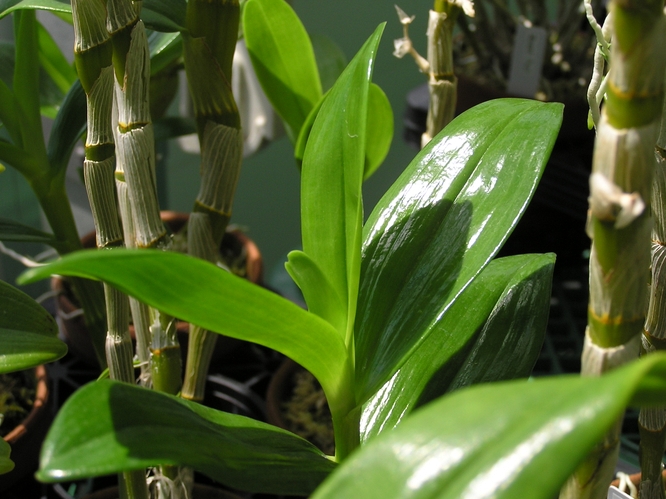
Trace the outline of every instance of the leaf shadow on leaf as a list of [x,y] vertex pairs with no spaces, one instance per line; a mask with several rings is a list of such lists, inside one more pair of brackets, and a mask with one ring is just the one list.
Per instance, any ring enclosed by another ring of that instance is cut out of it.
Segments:
[[357,386],[364,391],[357,393],[357,403],[362,403],[395,373],[410,354],[427,337],[432,325],[443,312],[442,305],[450,300],[450,294],[462,269],[473,211],[472,204],[468,201],[458,204],[443,199],[434,204],[421,206],[372,237],[364,246],[361,274],[361,290],[358,309],[356,338],[358,352],[363,352],[356,359]]

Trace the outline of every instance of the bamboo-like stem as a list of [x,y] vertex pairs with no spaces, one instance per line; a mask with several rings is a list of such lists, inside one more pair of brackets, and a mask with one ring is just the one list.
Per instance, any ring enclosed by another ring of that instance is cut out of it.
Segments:
[[[664,287],[666,283],[666,213],[666,156],[663,151],[666,146],[666,126],[665,115],[662,108],[662,121],[655,151],[656,163],[652,195],[652,207],[654,222],[652,233],[652,257],[649,305],[643,335],[641,356],[659,350],[666,350],[666,297]],[[665,495],[662,478],[664,447],[666,443],[666,406],[641,409],[638,420],[640,437],[639,454],[641,469],[641,480],[639,492],[639,499],[664,499]]]
[[[88,131],[85,145],[84,178],[96,229],[97,246],[101,249],[123,245],[123,238],[116,201],[114,176],[115,162],[112,123],[113,83],[113,69],[111,63],[111,44],[106,28],[106,11],[102,2],[95,0],[83,1],[73,0],[72,4],[75,38],[75,55],[77,67],[87,98],[87,117]],[[134,384],[133,349],[129,331],[129,309],[127,296],[105,283],[104,288],[106,308],[107,328],[105,351],[111,379]],[[119,480],[121,495],[130,499],[149,499],[144,470],[120,473]]]
[[[590,298],[587,329],[582,361],[582,375],[598,375],[637,357],[647,309],[650,259],[650,235],[652,227],[650,203],[655,162],[654,149],[659,128],[663,94],[665,63],[660,55],[664,38],[664,19],[660,0],[621,0],[611,3],[612,25],[611,64],[608,76],[608,94],[598,127],[593,163],[588,231],[592,238],[592,249],[590,257]],[[620,423],[591,454],[563,488],[560,498],[605,498],[613,475],[618,449]]]
[[[238,0],[218,0],[214,1],[190,0],[187,6],[186,23],[189,35],[184,35],[184,61],[194,108],[202,154],[201,167],[201,187],[188,225],[188,252],[194,256],[216,263],[219,258],[219,247],[231,214],[233,200],[242,162],[242,147],[243,143],[239,113],[230,87],[233,56],[235,50],[239,21],[240,8]],[[196,326],[191,326],[185,376],[182,393],[184,399],[203,400],[205,381],[217,335]]]
[[420,56],[414,48],[408,33],[409,26],[414,18],[409,16],[396,5],[397,14],[403,27],[403,38],[395,40],[395,47],[394,56],[401,58],[408,53],[413,57],[420,71],[428,75],[429,95],[429,106],[426,123],[426,130],[422,136],[421,143],[422,148],[454,118],[457,98],[457,80],[453,68],[453,31],[459,14],[465,9],[467,15],[473,16],[474,12],[470,2],[458,2],[454,0],[435,0],[434,9],[429,12],[429,19],[427,33],[428,44],[427,59]]
[[[114,179],[115,160],[111,122],[111,112],[113,100],[113,69],[111,65],[111,44],[106,29],[106,10],[103,3],[96,0],[88,1],[72,0],[75,39],[74,48],[77,68],[87,97],[87,111],[88,132],[85,145],[86,157],[83,166],[84,178],[97,233],[97,245],[100,249],[123,245],[123,239],[116,202]],[[132,342],[129,333],[129,305],[127,296],[105,283],[104,288],[107,321],[106,354],[110,378],[127,383],[134,383],[134,372]],[[130,499],[149,499],[144,470],[121,473],[119,477],[121,495]]]

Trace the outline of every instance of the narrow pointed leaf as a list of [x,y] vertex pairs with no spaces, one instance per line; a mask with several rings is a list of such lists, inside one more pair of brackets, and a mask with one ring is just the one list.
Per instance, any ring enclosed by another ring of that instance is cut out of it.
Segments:
[[368,118],[366,128],[366,140],[365,165],[363,179],[367,180],[383,162],[389,151],[394,131],[394,118],[391,105],[386,95],[380,87],[373,83],[369,89],[368,102]]
[[228,486],[248,491],[306,495],[336,466],[310,443],[286,431],[252,419],[216,410],[172,396],[127,384],[105,380],[86,385],[72,396],[61,409],[47,436],[42,449],[38,478],[44,481],[71,480],[164,464],[189,466]]
[[81,251],[67,256],[49,265],[28,270],[20,278],[21,282],[34,281],[52,274],[69,275],[102,280],[150,305],[175,317],[225,335],[258,343],[280,351],[306,368],[320,381],[330,400],[335,400],[341,390],[350,390],[343,384],[349,381],[345,373],[349,371],[347,354],[339,334],[327,322],[273,293],[233,275],[207,262],[185,255],[154,250],[119,250]]
[[346,322],[346,308],[341,298],[336,292],[317,265],[303,251],[291,251],[288,256],[288,261],[285,266],[289,274],[302,292],[309,311],[317,315],[331,324],[344,337]]
[[521,255],[492,261],[459,297],[435,327],[433,331],[389,381],[368,401],[363,410],[361,433],[363,440],[393,428],[415,408],[448,392],[468,385],[529,376],[541,349],[546,329],[549,309],[554,255]]
[[[393,113],[390,103],[383,91],[378,85],[371,83],[368,95],[368,113],[366,125],[366,139],[365,162],[363,176],[363,180],[367,180],[382,163],[389,151],[393,135]],[[315,120],[328,94],[326,94],[311,111],[302,127],[294,148],[294,155],[299,166],[302,162],[306,146]]]
[[4,241],[27,242],[47,244],[51,246],[57,246],[57,241],[53,235],[23,224],[4,218],[0,218],[0,241]]
[[79,80],[76,80],[65,97],[59,110],[52,127],[47,148],[47,154],[49,158],[50,164],[54,171],[64,171],[68,164],[73,148],[86,130],[86,96]]
[[347,65],[348,61],[342,49],[331,39],[325,35],[317,34],[311,34],[310,39],[314,53],[323,91],[326,92],[333,86]]
[[47,30],[40,24],[38,25],[39,60],[41,65],[52,80],[64,95],[68,92],[70,87],[77,80],[77,74],[75,69],[67,60]]
[[362,47],[327,95],[316,118],[305,149],[302,168],[301,193],[301,215],[303,250],[318,266],[346,305],[348,328],[353,324],[359,283],[361,237],[362,223],[362,203],[361,194],[366,142],[365,138],[368,108],[368,96],[375,56],[384,25],[380,25]]
[[143,0],[143,4],[141,12],[141,17],[147,28],[155,31],[168,32],[184,31],[186,11],[186,0]]
[[10,471],[14,468],[14,464],[10,457],[11,449],[8,443],[1,439],[0,440],[0,474],[8,473]]
[[0,18],[16,10],[26,9],[35,10],[46,10],[50,11],[71,13],[71,4],[69,0],[0,0]]
[[481,498],[510,499],[520,498],[552,499],[576,466],[619,418],[628,404],[662,403],[666,392],[666,357],[662,354],[630,364],[601,377],[565,376],[528,381],[515,381],[478,385],[441,398],[418,410],[394,430],[385,433],[369,442],[340,466],[318,490],[312,499],[331,499],[355,497],[390,499],[477,499]]
[[296,14],[288,3],[283,0],[249,0],[245,5],[243,11],[243,29],[246,43],[256,74],[267,97],[285,123],[288,135],[295,142],[302,126],[310,112],[322,96],[322,88],[312,45],[306,31]]
[[159,72],[171,64],[176,60],[182,56],[183,46],[182,38],[180,32],[172,33],[166,33],[152,32],[148,37],[151,66],[151,76]]
[[362,403],[393,375],[414,350],[428,335],[440,317],[497,252],[511,232],[533,195],[561,124],[562,106],[521,99],[500,99],[479,105],[455,119],[420,153],[375,207],[364,228],[362,276],[356,324],[356,372],[357,402]]
[[51,314],[29,296],[3,281],[0,281],[0,374],[29,368],[61,358],[67,351],[66,345],[57,338],[58,327]]

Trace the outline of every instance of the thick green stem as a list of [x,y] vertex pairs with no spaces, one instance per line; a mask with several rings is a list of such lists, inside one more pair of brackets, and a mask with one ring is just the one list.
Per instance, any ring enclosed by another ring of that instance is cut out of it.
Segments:
[[[230,87],[232,63],[237,37],[240,9],[238,0],[218,0],[214,1],[192,0],[188,2],[186,24],[190,35],[184,37],[184,62],[193,101],[202,153],[201,174],[202,178],[201,187],[190,219],[188,231],[188,246],[190,254],[215,263],[219,259],[218,250],[231,214],[233,200],[242,162],[242,134],[240,128],[240,116]],[[217,335],[196,326],[190,329],[189,347],[182,397],[194,400],[203,400],[205,381]]]

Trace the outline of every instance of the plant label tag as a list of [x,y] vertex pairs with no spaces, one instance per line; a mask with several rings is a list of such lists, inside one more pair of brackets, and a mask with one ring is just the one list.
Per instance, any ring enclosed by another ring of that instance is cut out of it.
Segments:
[[511,95],[529,98],[534,98],[537,91],[544,61],[547,37],[547,31],[540,27],[529,27],[519,24],[515,36],[507,88],[507,92]]
[[632,499],[632,496],[629,495],[621,491],[617,488],[615,486],[611,486],[608,492],[607,499]]

